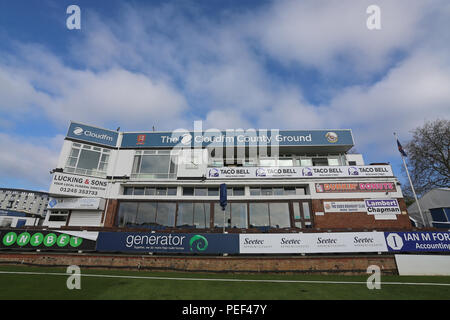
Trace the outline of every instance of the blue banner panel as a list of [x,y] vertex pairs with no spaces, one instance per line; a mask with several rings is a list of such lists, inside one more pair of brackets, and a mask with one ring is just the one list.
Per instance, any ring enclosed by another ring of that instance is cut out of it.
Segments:
[[116,147],[118,138],[118,132],[99,128],[91,126],[73,122],[71,122],[67,133],[67,137],[79,140],[93,143],[112,147]]
[[131,232],[100,232],[97,239],[97,251],[102,252],[139,252],[172,253],[198,253],[202,254],[239,253],[239,234],[211,234],[179,233],[153,233]]
[[181,131],[128,133],[124,133],[121,145],[122,148],[137,148],[142,147],[146,148],[151,147],[155,148],[192,147],[196,147],[247,146],[275,145],[284,146],[328,146],[337,145],[354,146],[353,138],[350,130],[335,130],[333,131],[321,130],[255,130],[246,132],[238,130],[230,130],[232,131],[200,132],[193,132]]
[[450,252],[450,232],[384,232],[387,246],[389,252]]

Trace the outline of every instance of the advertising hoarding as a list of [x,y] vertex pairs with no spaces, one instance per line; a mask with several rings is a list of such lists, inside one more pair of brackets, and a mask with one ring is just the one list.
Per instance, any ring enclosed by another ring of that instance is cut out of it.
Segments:
[[388,251],[393,252],[450,252],[450,232],[385,232],[385,235]]
[[67,137],[74,139],[93,143],[111,147],[116,147],[118,138],[118,132],[91,126],[74,122],[71,122],[67,133]]
[[54,194],[68,196],[90,197],[94,197],[103,198],[106,196],[106,190],[108,182],[106,179],[74,175],[65,173],[61,173],[55,172],[53,175],[51,185],[49,191],[50,194]]
[[231,253],[239,253],[239,236],[236,234],[207,234],[203,233],[199,234],[191,233],[161,233],[115,232],[101,232],[97,240],[97,250],[108,252],[145,252],[168,253],[199,253],[208,254]]
[[183,131],[183,130],[171,132],[157,132],[125,133],[124,132],[120,148],[161,147],[192,147],[196,146],[201,147],[214,146],[212,147],[229,146],[247,146],[268,145],[291,146],[324,146],[337,145],[354,146],[351,130],[277,130],[273,129],[271,130],[236,130],[218,131],[214,130],[202,132]]
[[104,210],[105,206],[105,199],[99,198],[52,198],[49,202],[47,207],[48,209],[59,210]]
[[38,249],[42,250],[73,251],[95,251],[96,247],[96,238],[98,234],[97,232],[92,233],[74,232],[63,232],[55,230],[32,230],[10,229],[0,230],[0,237],[1,241],[0,245],[0,249],[23,250],[34,250]]
[[356,252],[383,252],[387,251],[384,235],[382,232],[371,232],[349,233],[295,233],[273,234],[240,234],[240,253],[257,253],[261,254],[288,253],[323,253]]
[[364,201],[325,201],[323,202],[324,208],[324,212],[329,213],[350,212],[366,212],[366,207]]
[[315,183],[315,189],[316,193],[339,193],[368,192],[396,192],[397,190],[394,182],[334,182],[332,183]]
[[270,178],[308,178],[341,177],[389,177],[393,176],[392,168],[388,165],[375,165],[373,166],[328,166],[306,167],[230,167],[208,168],[205,176],[208,179],[248,179],[261,178],[265,179]]

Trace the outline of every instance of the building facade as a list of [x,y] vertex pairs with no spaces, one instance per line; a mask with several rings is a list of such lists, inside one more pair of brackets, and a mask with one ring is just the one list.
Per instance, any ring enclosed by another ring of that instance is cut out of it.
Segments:
[[4,188],[0,188],[0,227],[16,227],[24,225],[29,226],[38,225],[40,221],[44,219],[47,213],[47,208],[49,200],[49,194],[45,192],[41,192],[30,190]]
[[[204,130],[195,127],[193,131],[177,130],[170,132],[119,132],[71,122],[52,179],[48,212],[44,225],[50,227],[85,227],[115,230],[190,232],[290,232],[401,229],[411,229],[411,224],[406,209],[400,184],[388,164],[365,164],[362,154],[348,153],[354,144],[352,130]],[[224,211],[219,204],[219,187],[222,183],[227,185],[228,203]]]

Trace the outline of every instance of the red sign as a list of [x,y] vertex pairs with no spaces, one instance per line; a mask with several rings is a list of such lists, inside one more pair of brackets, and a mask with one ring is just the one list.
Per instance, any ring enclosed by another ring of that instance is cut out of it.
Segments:
[[146,135],[144,134],[139,134],[137,137],[137,141],[136,145],[144,145],[145,143]]

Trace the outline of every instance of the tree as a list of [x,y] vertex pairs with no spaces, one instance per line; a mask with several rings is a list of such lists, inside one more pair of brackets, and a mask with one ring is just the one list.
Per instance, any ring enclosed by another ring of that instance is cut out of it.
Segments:
[[[413,137],[405,146],[405,150],[407,155],[407,163],[411,178],[413,184],[417,194],[422,195],[426,192],[434,188],[445,187],[450,187],[450,163],[449,159],[450,139],[450,120],[439,119],[438,120],[425,122],[423,126],[417,128],[412,131]],[[411,190],[405,190],[407,195]]]

